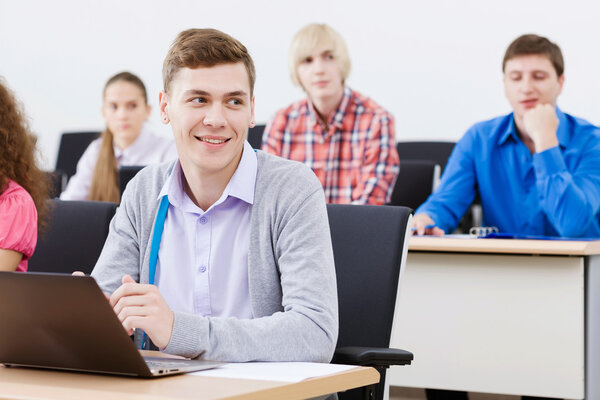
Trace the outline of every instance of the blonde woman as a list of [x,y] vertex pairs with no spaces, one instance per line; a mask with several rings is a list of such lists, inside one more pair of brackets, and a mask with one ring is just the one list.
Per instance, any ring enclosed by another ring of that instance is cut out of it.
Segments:
[[118,167],[124,165],[147,165],[172,160],[177,157],[175,146],[172,140],[156,136],[146,130],[143,126],[151,111],[151,107],[148,103],[146,89],[140,78],[129,72],[121,72],[110,78],[104,88],[102,114],[106,124],[106,128],[101,137],[90,144],[78,163],[76,173],[70,180],[65,191],[59,196],[63,200],[90,200],[120,202],[120,195],[118,185]]

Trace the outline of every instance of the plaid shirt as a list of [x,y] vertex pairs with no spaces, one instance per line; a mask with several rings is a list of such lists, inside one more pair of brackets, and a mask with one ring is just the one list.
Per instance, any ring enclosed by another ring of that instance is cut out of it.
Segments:
[[266,127],[262,145],[264,151],[286,158],[302,162],[312,168],[323,186],[327,203],[382,204],[389,202],[394,183],[399,171],[399,159],[396,148],[394,122],[392,115],[370,99],[346,87],[340,104],[328,123],[328,130],[325,131],[310,101],[305,99],[277,112],[273,119]]

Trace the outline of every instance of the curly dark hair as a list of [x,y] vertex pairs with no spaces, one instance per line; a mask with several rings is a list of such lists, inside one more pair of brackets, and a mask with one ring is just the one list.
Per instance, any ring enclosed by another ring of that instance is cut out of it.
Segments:
[[38,230],[42,229],[45,225],[48,209],[49,180],[44,172],[39,169],[35,159],[37,138],[31,132],[24,112],[21,105],[0,77],[0,193],[6,190],[9,179],[14,181],[24,188],[32,197],[38,213]]

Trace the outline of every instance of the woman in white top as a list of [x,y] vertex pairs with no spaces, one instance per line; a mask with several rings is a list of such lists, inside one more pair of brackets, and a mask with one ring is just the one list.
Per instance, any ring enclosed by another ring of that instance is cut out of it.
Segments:
[[108,80],[104,88],[102,114],[107,126],[101,137],[90,144],[78,162],[76,173],[69,181],[67,187],[60,197],[63,200],[90,200],[120,202],[120,196],[118,184],[118,167],[124,165],[147,165],[175,159],[177,155],[173,140],[156,136],[144,129],[143,126],[151,111],[151,107],[147,102],[147,96],[144,84],[136,75],[128,72],[121,72]]

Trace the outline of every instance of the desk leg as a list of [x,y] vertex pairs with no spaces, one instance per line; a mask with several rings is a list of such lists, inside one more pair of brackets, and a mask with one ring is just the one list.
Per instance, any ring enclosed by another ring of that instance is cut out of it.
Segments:
[[595,399],[600,399],[600,256],[590,256],[586,258],[586,267],[585,269],[587,276],[585,280],[586,284],[586,323],[585,354],[585,398],[590,400]]

